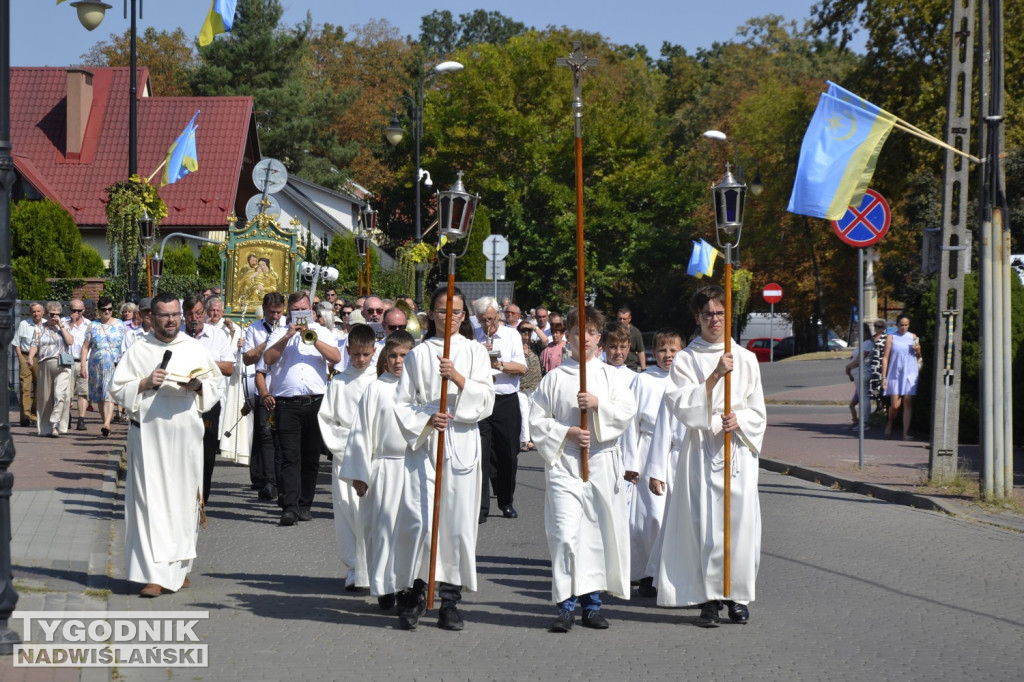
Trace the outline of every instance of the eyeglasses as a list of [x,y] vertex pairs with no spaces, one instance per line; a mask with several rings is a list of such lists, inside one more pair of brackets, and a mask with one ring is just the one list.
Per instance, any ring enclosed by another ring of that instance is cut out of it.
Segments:
[[701,312],[701,318],[706,321],[711,321],[715,319],[720,319],[724,320],[725,316],[725,311],[714,311],[710,312]]
[[386,310],[382,308],[366,308],[365,311],[367,313],[379,314],[383,314]]
[[507,316],[521,316],[521,313],[517,311],[506,311],[505,314]]
[[405,324],[402,324],[398,325],[388,325],[388,329],[391,331],[402,331],[406,330],[407,325]]
[[[461,317],[465,315],[465,310],[452,310],[452,317]],[[436,316],[442,316],[442,317],[446,315],[446,310],[443,309],[439,310],[435,310],[433,311]]]
[[84,309],[71,309],[70,312],[73,313],[83,313],[84,311]]
[[110,312],[114,309],[113,308],[112,306],[109,306],[105,307],[101,307],[97,309],[101,311],[104,312]]
[[54,317],[60,317],[60,313],[58,312],[51,312],[47,314],[49,315],[47,316]]
[[349,316],[352,311],[351,310],[345,311],[347,310],[342,310],[340,314],[341,314],[342,317],[345,317]]

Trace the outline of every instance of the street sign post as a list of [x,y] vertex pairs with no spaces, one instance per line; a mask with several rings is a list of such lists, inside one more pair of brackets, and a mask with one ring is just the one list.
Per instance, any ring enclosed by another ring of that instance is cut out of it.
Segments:
[[837,235],[844,243],[856,247],[868,247],[880,241],[888,231],[891,220],[891,212],[887,201],[876,190],[868,189],[859,205],[850,207],[841,219],[832,221],[833,228]]
[[501,260],[496,260],[498,261],[488,259],[486,263],[486,279],[491,280],[505,280],[506,274],[505,261]]
[[505,259],[509,253],[509,242],[503,235],[491,234],[483,242],[482,250],[486,258],[491,261],[496,261]]
[[774,305],[781,301],[783,293],[781,286],[775,283],[770,283],[764,287],[762,294],[764,300],[770,304],[771,310],[769,340],[769,347],[770,363],[774,363]]

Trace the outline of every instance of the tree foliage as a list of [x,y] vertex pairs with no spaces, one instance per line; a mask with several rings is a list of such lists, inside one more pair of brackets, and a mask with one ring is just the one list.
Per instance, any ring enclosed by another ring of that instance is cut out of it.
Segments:
[[436,59],[441,59],[461,49],[480,44],[503,45],[513,37],[525,32],[528,28],[522,23],[505,16],[499,12],[477,9],[472,12],[460,14],[457,22],[449,10],[435,10],[430,14],[422,17],[419,42],[427,56]]
[[52,291],[46,278],[76,279],[84,276],[81,236],[70,214],[62,207],[47,199],[39,200],[22,200],[12,205],[10,217],[12,270],[19,297],[25,299],[46,299]]
[[[150,81],[154,94],[162,97],[187,96],[192,94],[189,82],[189,75],[197,67],[196,55],[183,29],[178,28],[170,32],[157,30],[153,27],[146,27],[142,34],[137,36],[137,65],[148,68]],[[84,64],[93,66],[126,67],[130,65],[130,29],[119,35],[112,33],[108,41],[102,41],[96,44],[82,57]]]

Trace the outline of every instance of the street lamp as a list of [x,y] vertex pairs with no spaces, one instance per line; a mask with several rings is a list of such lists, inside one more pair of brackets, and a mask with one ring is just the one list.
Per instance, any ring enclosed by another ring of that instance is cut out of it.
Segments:
[[[406,132],[399,119],[399,106],[404,101],[409,107],[412,131],[415,142],[415,155],[414,159],[416,168],[415,183],[415,237],[418,244],[422,241],[421,204],[420,182],[425,180],[430,187],[430,175],[420,167],[421,142],[423,133],[423,125],[424,89],[426,78],[431,75],[461,71],[465,67],[462,63],[455,61],[445,61],[436,65],[428,71],[421,69],[418,85],[417,97],[414,99],[405,93],[396,101],[394,117],[385,130],[385,135],[389,143],[394,146],[400,143]],[[423,309],[423,271],[417,266],[415,276],[415,296],[417,307]]]
[[[729,141],[733,146],[733,163],[740,181],[745,181],[744,166],[740,162],[738,155],[738,147],[740,143],[734,139],[728,138],[726,134],[720,131],[712,129],[704,132],[703,137],[719,141]],[[750,157],[744,157],[743,163],[754,162],[757,166],[754,179],[751,183],[749,187],[750,192],[755,196],[761,195],[765,189],[762,179],[759,167],[759,162],[756,158]]]

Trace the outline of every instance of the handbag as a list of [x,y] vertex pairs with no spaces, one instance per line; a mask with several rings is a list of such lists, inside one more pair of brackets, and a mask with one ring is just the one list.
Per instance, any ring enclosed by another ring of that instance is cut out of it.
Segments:
[[61,352],[58,356],[58,364],[57,362],[59,368],[69,368],[73,367],[74,362],[73,355],[69,352]]

